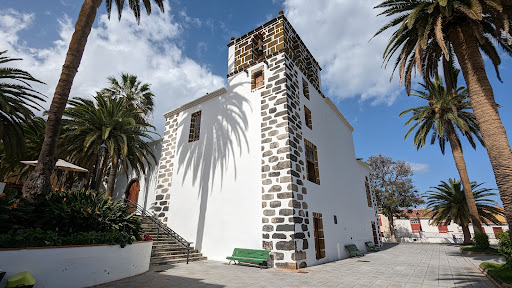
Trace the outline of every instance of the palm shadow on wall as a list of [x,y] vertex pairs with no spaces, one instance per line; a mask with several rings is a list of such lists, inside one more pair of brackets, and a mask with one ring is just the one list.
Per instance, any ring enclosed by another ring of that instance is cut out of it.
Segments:
[[[178,162],[177,172],[184,171],[183,184],[188,177],[192,177],[192,182],[197,189],[197,196],[200,200],[200,208],[197,227],[195,248],[201,250],[202,246],[208,198],[212,190],[215,180],[220,176],[220,186],[222,190],[226,170],[232,166],[234,173],[234,179],[225,179],[228,181],[237,179],[237,159],[243,154],[244,150],[249,153],[249,145],[246,133],[249,125],[245,109],[253,110],[247,99],[235,92],[238,85],[231,86],[232,90],[204,103],[205,108],[201,111],[200,140],[189,143],[188,138],[190,123],[190,113],[185,114],[179,124],[178,131],[182,131],[177,144]],[[188,191],[181,191],[188,194]]]

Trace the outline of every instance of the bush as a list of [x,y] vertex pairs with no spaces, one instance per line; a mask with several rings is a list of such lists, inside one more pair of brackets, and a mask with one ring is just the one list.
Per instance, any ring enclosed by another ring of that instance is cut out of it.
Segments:
[[119,244],[124,247],[128,244],[133,243],[134,237],[124,232],[113,230],[106,232],[97,232],[93,231],[89,232],[80,232],[64,237],[53,231],[44,231],[39,228],[32,228],[30,229],[24,229],[16,231],[12,231],[6,234],[0,234],[0,248],[15,248],[38,247],[54,246],[77,245],[106,244],[112,245]]
[[68,192],[58,191],[48,195],[42,211],[41,218],[38,222],[39,226],[45,230],[55,231],[63,235],[70,235],[80,232],[89,232],[93,231],[102,232],[107,232],[113,230],[121,231],[133,236],[138,240],[141,240],[140,236],[141,230],[141,217],[135,214],[128,205],[95,192],[81,191],[76,191]]
[[6,188],[3,193],[0,194],[0,234],[6,233],[13,230],[17,229],[21,229],[24,227],[28,227],[34,223],[30,220],[34,219],[33,214],[33,207],[21,199],[18,198],[18,194],[17,190],[10,188]]
[[487,234],[482,232],[477,232],[476,234],[475,232],[474,239],[475,247],[482,249],[488,249],[490,246]]
[[498,249],[500,253],[500,254],[504,256],[508,263],[512,264],[512,241],[510,238],[509,231],[505,231],[504,233],[500,233],[498,236],[498,241],[499,239],[498,245]]

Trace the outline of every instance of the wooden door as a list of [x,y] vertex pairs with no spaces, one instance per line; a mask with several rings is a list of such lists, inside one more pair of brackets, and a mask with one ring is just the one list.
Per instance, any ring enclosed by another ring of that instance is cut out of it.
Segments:
[[497,239],[500,233],[503,233],[503,231],[502,227],[492,227],[493,231],[494,234]]
[[376,224],[374,221],[371,222],[372,226],[372,230],[373,234],[374,243],[377,247],[379,245],[377,229]]
[[325,241],[323,227],[322,214],[320,213],[313,213],[314,232],[315,246],[316,255],[316,259],[320,259],[325,257]]
[[127,199],[132,201],[136,203],[138,202],[138,198],[140,189],[140,186],[139,181],[135,181],[131,184],[127,197]]

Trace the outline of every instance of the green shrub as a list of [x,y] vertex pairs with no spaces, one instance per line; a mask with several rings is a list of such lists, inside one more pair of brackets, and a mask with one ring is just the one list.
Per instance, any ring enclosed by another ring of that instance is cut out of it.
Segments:
[[498,245],[498,249],[500,253],[500,254],[504,256],[508,263],[512,264],[512,241],[510,238],[509,231],[505,231],[504,233],[500,233],[498,236],[498,241],[499,239]]
[[0,194],[0,234],[6,233],[11,230],[20,229],[30,226],[33,219],[33,207],[25,202],[23,199],[19,199],[17,190],[10,188],[6,188],[3,193]]
[[475,232],[474,239],[475,247],[482,249],[488,249],[490,246],[488,237],[486,233],[481,232],[477,232],[476,234]]
[[83,191],[74,191],[70,192],[58,191],[48,195],[47,200],[43,205],[41,217],[38,222],[38,226],[46,230],[54,231],[65,236],[81,232],[107,232],[113,230],[124,232],[131,236],[134,236],[136,240],[141,240],[140,236],[141,230],[141,217],[135,214],[128,205],[99,193]]
[[125,232],[113,230],[105,232],[98,232],[94,231],[88,232],[81,232],[66,236],[61,236],[57,233],[52,231],[44,231],[39,228],[32,228],[30,229],[24,229],[10,232],[6,234],[0,234],[0,248],[14,248],[37,247],[55,246],[76,245],[107,244],[111,245],[118,244],[122,247],[124,247],[128,244],[133,243],[134,237]]

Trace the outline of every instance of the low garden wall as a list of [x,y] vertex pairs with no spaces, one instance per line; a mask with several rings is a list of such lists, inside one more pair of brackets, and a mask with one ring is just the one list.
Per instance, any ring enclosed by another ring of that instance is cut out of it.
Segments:
[[149,267],[152,245],[151,241],[145,242],[136,242],[123,248],[118,245],[69,246],[19,249],[0,249],[0,270],[8,272],[0,283],[0,287],[5,287],[8,278],[17,273],[28,270],[36,280],[35,288],[82,287],[86,287],[113,281],[143,273],[147,271]]

